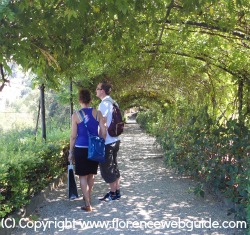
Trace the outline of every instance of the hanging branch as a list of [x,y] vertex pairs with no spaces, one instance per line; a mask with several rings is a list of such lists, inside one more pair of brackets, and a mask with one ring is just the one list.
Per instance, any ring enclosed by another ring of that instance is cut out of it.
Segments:
[[242,113],[243,107],[243,100],[244,94],[243,96],[244,85],[244,81],[243,79],[239,79],[238,82],[238,108],[239,122],[242,126],[243,125],[243,121],[244,121]]
[[4,72],[3,69],[3,64],[0,64],[1,81],[2,80],[3,81],[1,85],[0,86],[0,93],[2,91],[5,85],[5,83],[10,83],[10,81],[6,79],[5,78]]
[[216,99],[216,93],[212,77],[210,73],[209,72],[208,70],[207,72],[208,78],[212,89],[211,100],[213,107],[213,116],[215,116],[215,110],[217,102]]
[[171,0],[171,1],[167,9],[167,10],[164,22],[163,21],[161,29],[157,44],[156,49],[155,48],[154,53],[148,67],[148,71],[150,69],[151,65],[155,59],[158,52],[159,44],[160,46],[161,42],[164,30],[165,30],[165,23],[167,20],[170,14],[171,10],[174,6],[174,0]]

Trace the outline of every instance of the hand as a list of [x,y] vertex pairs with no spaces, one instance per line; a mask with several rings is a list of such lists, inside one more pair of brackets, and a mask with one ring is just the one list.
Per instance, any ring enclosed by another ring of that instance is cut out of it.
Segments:
[[70,163],[71,161],[73,165],[75,163],[75,159],[73,153],[71,152],[69,152],[68,160]]
[[72,161],[72,157],[73,159],[72,153],[69,153],[68,160],[69,162]]

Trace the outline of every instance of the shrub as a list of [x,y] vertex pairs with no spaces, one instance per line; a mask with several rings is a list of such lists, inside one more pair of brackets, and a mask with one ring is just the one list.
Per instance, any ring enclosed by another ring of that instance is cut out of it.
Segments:
[[218,121],[210,118],[206,107],[199,110],[186,110],[185,115],[182,110],[176,110],[177,115],[173,115],[173,111],[162,113],[157,112],[157,117],[149,115],[154,113],[152,110],[145,113],[140,113],[137,120],[141,126],[151,133],[156,135],[156,140],[162,147],[166,156],[166,161],[168,165],[175,168],[181,173],[187,174],[199,180],[203,183],[210,186],[214,191],[220,191],[224,195],[226,199],[230,201],[234,204],[234,208],[229,208],[229,212],[234,212],[237,218],[246,219],[249,212],[249,159],[250,155],[249,140],[250,131],[248,127],[241,125],[235,120],[229,120],[223,124],[218,123]]
[[49,137],[47,143],[40,141],[35,141],[34,137],[29,130],[24,130],[20,131],[16,130],[3,134],[1,138],[0,149],[1,158],[0,171],[0,217],[2,218],[6,216],[11,212],[27,204],[32,197],[38,193],[56,177],[60,175],[66,168],[66,160],[61,151],[68,145],[68,134],[58,132],[53,138]]

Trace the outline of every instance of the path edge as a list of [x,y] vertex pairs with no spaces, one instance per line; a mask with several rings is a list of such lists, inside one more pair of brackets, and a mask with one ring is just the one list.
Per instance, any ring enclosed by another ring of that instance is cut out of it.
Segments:
[[[5,220],[8,218],[11,219],[19,220],[21,218],[27,217],[32,214],[39,205],[46,200],[50,192],[51,192],[57,188],[60,185],[65,183],[67,179],[67,172],[65,172],[63,173],[52,181],[48,186],[30,200],[29,204],[26,205],[17,211],[10,214]],[[0,235],[11,235],[11,234],[15,228],[6,228],[0,227]],[[65,188],[65,194],[66,192],[67,188],[66,190]]]

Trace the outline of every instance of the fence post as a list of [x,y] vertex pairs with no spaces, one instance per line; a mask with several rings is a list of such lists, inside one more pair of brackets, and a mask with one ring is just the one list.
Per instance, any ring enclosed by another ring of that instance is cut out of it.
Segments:
[[41,112],[42,128],[42,137],[45,142],[46,140],[46,127],[45,112],[45,95],[44,93],[45,87],[43,83],[40,87],[40,98]]

